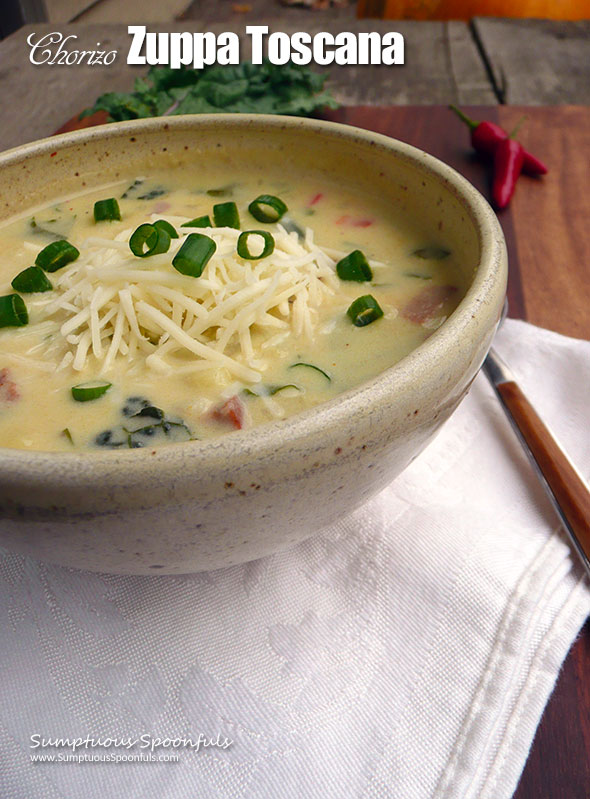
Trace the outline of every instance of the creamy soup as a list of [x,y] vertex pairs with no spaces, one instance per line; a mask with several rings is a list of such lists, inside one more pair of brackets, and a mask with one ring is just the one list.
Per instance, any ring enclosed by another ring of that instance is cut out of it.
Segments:
[[465,291],[454,254],[442,233],[434,241],[415,223],[397,220],[384,200],[295,174],[275,176],[219,174],[212,170],[144,175],[38,209],[4,224],[0,230],[3,255],[0,277],[0,446],[18,448],[56,450],[151,447],[192,439],[203,439],[290,416],[331,398],[390,367],[423,342],[452,313]]

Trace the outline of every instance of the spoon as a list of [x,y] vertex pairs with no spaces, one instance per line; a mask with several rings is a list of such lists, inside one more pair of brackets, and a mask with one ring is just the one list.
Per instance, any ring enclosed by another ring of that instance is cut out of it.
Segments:
[[[556,441],[554,437],[517,384],[515,377],[506,364],[494,350],[490,349],[483,365],[483,370],[493,387],[538,477],[563,524],[573,547],[590,578],[590,491],[584,480]],[[506,300],[501,320],[506,316],[508,306]]]

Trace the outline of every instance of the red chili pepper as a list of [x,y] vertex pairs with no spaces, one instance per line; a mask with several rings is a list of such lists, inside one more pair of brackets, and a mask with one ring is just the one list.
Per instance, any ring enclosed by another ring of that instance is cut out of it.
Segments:
[[547,166],[540,160],[523,148],[523,158],[524,156],[522,171],[529,176],[538,176],[546,174],[548,170]]
[[508,134],[498,125],[492,122],[484,121],[479,122],[470,118],[456,106],[450,105],[450,109],[469,127],[472,147],[478,152],[488,156],[493,156],[498,145],[502,141],[507,138]]
[[[471,144],[478,153],[493,157],[498,146],[501,142],[509,138],[509,134],[501,127],[493,122],[483,121],[479,122],[470,118],[455,105],[449,106],[470,129],[471,133]],[[523,148],[523,161],[522,170],[526,175],[537,176],[547,173],[548,169],[540,160]]]
[[512,138],[506,138],[497,145],[494,157],[494,176],[492,188],[492,194],[495,205],[499,209],[505,208],[509,203],[515,189],[517,180],[522,170],[524,159],[524,150],[521,144]]

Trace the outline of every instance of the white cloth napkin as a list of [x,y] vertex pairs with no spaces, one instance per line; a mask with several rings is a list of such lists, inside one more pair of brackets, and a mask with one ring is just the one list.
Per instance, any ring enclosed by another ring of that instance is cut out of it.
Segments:
[[[590,591],[562,536],[552,510],[487,383],[480,374],[466,400],[433,443],[390,487],[352,516],[287,553],[213,573],[180,577],[118,577],[77,572],[6,554],[0,561],[0,795],[5,799],[316,799],[383,797],[407,799],[508,799],[515,789],[542,712],[564,657],[590,609]],[[588,399],[590,344],[507,320],[496,346],[513,368],[520,383],[586,477],[590,474]],[[154,757],[178,755],[178,762],[31,762],[31,756],[149,756],[152,744]],[[41,738],[90,739],[86,745],[30,747]],[[192,750],[189,743],[158,744],[158,738],[199,740],[199,733],[217,744]],[[138,739],[132,747],[100,745],[115,737]]]

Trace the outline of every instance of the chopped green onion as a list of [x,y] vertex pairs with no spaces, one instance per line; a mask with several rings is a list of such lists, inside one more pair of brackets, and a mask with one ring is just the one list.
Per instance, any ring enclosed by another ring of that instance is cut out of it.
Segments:
[[35,265],[48,272],[54,272],[74,261],[80,256],[80,251],[66,240],[59,240],[51,243],[39,252],[35,260]]
[[64,437],[68,440],[71,445],[74,445],[73,437],[69,428],[64,428],[61,432]]
[[314,370],[318,372],[322,375],[331,383],[332,378],[327,372],[316,366],[312,364],[304,362],[298,362],[287,367],[290,369],[298,367],[305,367]]
[[195,227],[199,228],[208,227],[212,227],[212,223],[209,215],[203,215],[181,225],[181,227]]
[[337,263],[336,268],[337,273],[341,280],[348,281],[363,282],[372,280],[373,276],[371,269],[365,256],[358,248],[343,258]]
[[213,206],[213,213],[215,225],[219,227],[229,227],[239,229],[240,225],[239,213],[235,202],[231,201],[229,202],[217,204]]
[[46,276],[43,270],[38,266],[31,266],[21,272],[12,280],[11,284],[14,289],[22,293],[27,293],[44,292],[52,290],[53,286]]
[[[268,257],[274,251],[275,243],[273,236],[269,232],[261,230],[251,230],[244,232],[239,236],[237,244],[237,253],[241,258],[249,260],[256,260]],[[263,247],[260,254],[252,254],[248,246],[248,240],[251,235],[263,237]]]
[[171,239],[169,234],[165,228],[146,223],[141,225],[134,231],[129,240],[129,246],[133,254],[143,258],[157,254],[167,252],[170,246]]
[[423,247],[412,252],[412,255],[427,260],[442,260],[446,258],[450,255],[450,251],[440,247],[434,246]]
[[379,318],[383,316],[383,312],[376,299],[371,295],[365,295],[356,299],[347,310],[347,314],[355,326],[360,327],[366,326]]
[[213,239],[203,234],[196,233],[192,233],[188,235],[183,244],[173,259],[172,264],[176,270],[183,274],[194,277],[199,277],[210,259],[216,250],[217,246]]
[[8,295],[0,297],[0,327],[18,327],[27,325],[29,320],[27,310],[23,299],[17,294]]
[[94,203],[94,216],[95,222],[106,221],[121,220],[121,215],[118,201],[114,198],[108,198],[110,199],[101,200]]
[[73,399],[79,402],[84,402],[94,400],[105,394],[112,385],[110,382],[96,380],[74,386],[71,389]]
[[171,239],[174,238],[179,238],[178,234],[174,227],[168,222],[165,220],[156,220],[153,224],[154,227],[161,229],[168,233]]
[[271,195],[259,195],[256,199],[249,204],[248,209],[251,215],[260,222],[271,223],[279,221],[288,209],[286,204],[278,197]]

